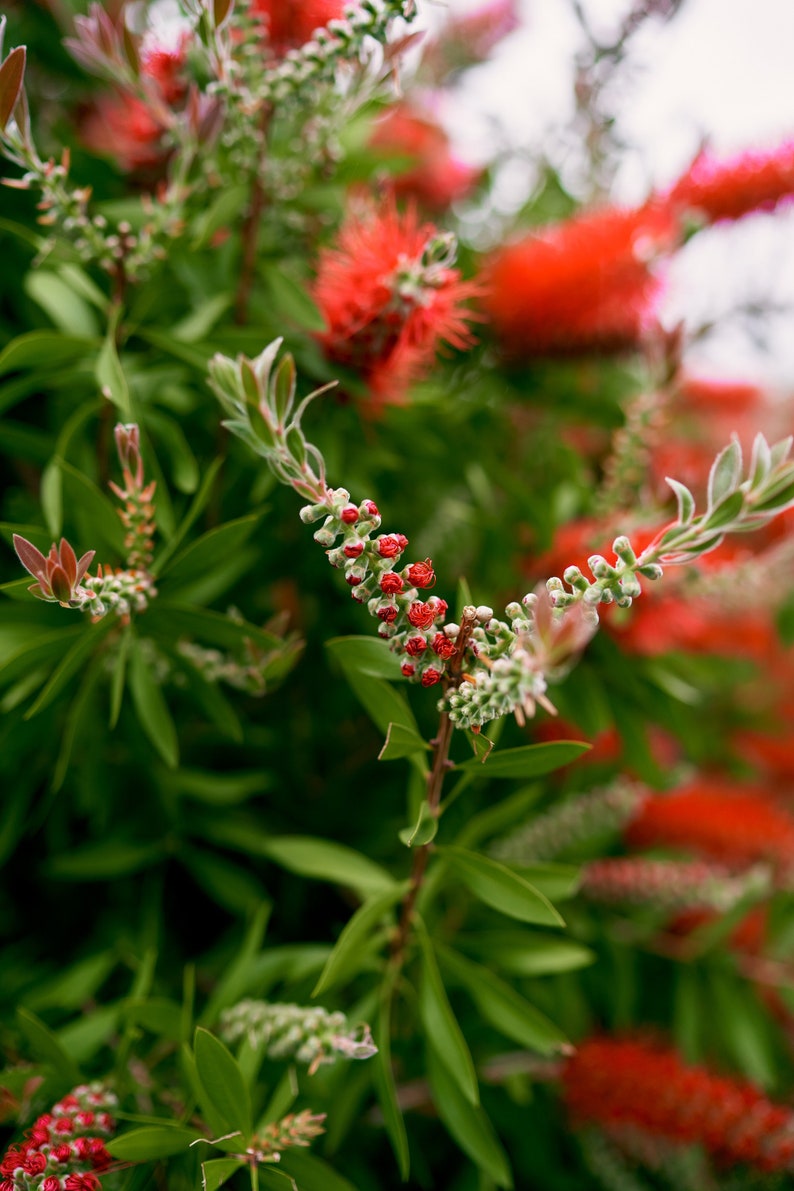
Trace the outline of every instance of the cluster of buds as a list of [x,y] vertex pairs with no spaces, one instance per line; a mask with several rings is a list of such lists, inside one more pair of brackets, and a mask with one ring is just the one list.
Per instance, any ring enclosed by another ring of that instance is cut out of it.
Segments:
[[63,537],[57,547],[54,542],[46,556],[21,535],[14,535],[13,544],[21,563],[36,581],[28,590],[38,598],[88,613],[96,622],[112,611],[125,622],[134,613],[143,612],[158,593],[148,568],[152,558],[152,536],[154,532],[153,482],[145,486],[137,425],[119,425],[115,429],[116,444],[123,473],[124,488],[110,482],[111,491],[124,503],[118,513],[125,528],[126,567],[116,569],[99,564],[94,577],[87,572],[96,552],[88,551],[78,559],[72,546]]
[[568,849],[585,843],[597,837],[618,832],[635,814],[646,793],[640,785],[621,778],[608,786],[571,798],[532,818],[509,835],[497,841],[490,849],[490,855],[504,863],[519,865],[552,859]]
[[291,1147],[309,1147],[313,1139],[325,1132],[323,1125],[327,1114],[312,1114],[308,1109],[296,1114],[288,1114],[283,1118],[267,1125],[253,1138],[246,1152],[248,1157],[259,1163],[276,1163],[280,1161],[282,1151]]
[[767,866],[757,865],[740,874],[732,873],[724,867],[700,860],[688,861],[639,857],[619,857],[588,862],[582,870],[580,893],[590,900],[613,906],[643,905],[662,910],[713,910],[724,913],[746,898],[760,898],[770,894],[772,888],[771,871]]
[[99,1191],[101,1185],[97,1172],[107,1171],[113,1161],[103,1142],[115,1132],[115,1121],[111,1113],[117,1098],[100,1084],[80,1085],[33,1123],[21,1144],[10,1147],[0,1162],[0,1191]]
[[321,1007],[303,1007],[293,1004],[269,1003],[264,1001],[244,1000],[223,1013],[221,1019],[221,1036],[231,1044],[244,1037],[252,1047],[266,1046],[266,1054],[273,1059],[294,1059],[309,1066],[309,1073],[313,1074],[321,1065],[335,1062],[337,1058],[366,1059],[377,1053],[369,1028],[364,1022],[351,1028],[343,1012],[329,1012]]
[[715,548],[727,533],[757,529],[794,503],[794,463],[788,460],[792,438],[770,447],[763,435],[756,436],[747,477],[743,477],[741,447],[736,439],[717,456],[709,475],[707,511],[696,517],[694,497],[681,482],[669,480],[678,500],[678,516],[638,557],[626,536],[614,540],[615,563],[595,555],[587,561],[594,579],[588,580],[576,566],[548,580],[544,591],[530,593],[505,609],[510,622],[497,619],[490,607],[464,608],[460,625],[446,622],[447,602],[437,596],[421,597],[436,581],[431,559],[399,566],[409,541],[400,533],[380,533],[381,517],[374,501],[352,502],[348,490],[327,487],[323,455],[304,437],[300,419],[311,400],[324,390],[310,394],[295,408],[296,380],[294,363],[288,354],[274,367],[281,340],[271,342],[257,358],[215,356],[210,364],[210,383],[228,416],[224,425],[264,458],[277,478],[311,501],[299,514],[306,525],[324,521],[313,537],[324,547],[332,564],[343,570],[352,595],[380,621],[379,633],[401,657],[402,675],[427,687],[443,683],[446,693],[440,705],[456,727],[479,731],[484,724],[511,712],[522,722],[540,706],[555,712],[546,695],[547,682],[563,675],[598,628],[598,604],[630,605],[641,592],[639,577],[659,579],[664,566],[688,562]]

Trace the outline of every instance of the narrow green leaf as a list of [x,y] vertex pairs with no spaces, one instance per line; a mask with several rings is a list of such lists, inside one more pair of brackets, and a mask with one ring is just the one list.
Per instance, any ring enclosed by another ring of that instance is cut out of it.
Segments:
[[581,866],[551,862],[536,862],[528,865],[509,866],[522,877],[554,903],[574,897],[578,891],[581,879]]
[[125,684],[128,655],[133,637],[133,627],[129,624],[124,626],[119,642],[114,668],[111,680],[111,690],[109,720],[109,727],[111,731],[117,724],[121,708]]
[[64,495],[71,508],[79,510],[80,522],[91,535],[90,546],[97,547],[104,543],[114,554],[122,555],[124,550],[124,532],[116,508],[104,493],[84,474],[61,457],[57,457],[56,462],[62,474]]
[[228,1181],[240,1168],[246,1165],[243,1159],[220,1158],[202,1163],[202,1191],[215,1191]]
[[61,736],[60,746],[53,772],[51,788],[54,792],[59,790],[68,772],[75,744],[81,730],[89,727],[93,736],[95,729],[95,718],[91,715],[93,708],[92,697],[99,679],[104,676],[104,657],[99,653],[89,662],[78,690],[69,707]]
[[133,413],[128,385],[119,357],[114,337],[116,324],[120,313],[117,309],[108,329],[108,333],[97,358],[95,376],[101,392],[118,408],[122,420],[129,423],[133,421]]
[[511,1191],[513,1184],[509,1162],[488,1118],[481,1107],[472,1105],[466,1098],[429,1041],[427,1056],[428,1073],[433,1099],[440,1117],[453,1138],[474,1163],[494,1181],[496,1186]]
[[721,451],[712,464],[708,481],[707,496],[707,505],[709,512],[713,509],[735,490],[741,478],[742,464],[742,451],[738,438],[733,438],[730,444]]
[[234,619],[221,613],[165,598],[156,601],[147,613],[146,628],[154,635],[163,636],[172,642],[182,636],[187,635],[214,645],[231,648],[239,647],[248,639],[268,650],[277,650],[283,648],[283,639],[243,620]]
[[23,282],[24,292],[41,307],[60,331],[75,338],[92,339],[98,337],[100,332],[98,320],[93,310],[75,290],[57,273],[46,269],[38,268],[27,274]]
[[205,890],[213,901],[236,915],[245,915],[267,900],[267,892],[259,880],[250,872],[212,852],[182,845],[179,852],[179,858],[191,874],[198,885]]
[[230,306],[232,301],[231,295],[224,293],[218,293],[205,299],[194,309],[171,328],[170,333],[174,339],[186,343],[192,343],[205,338],[210,333],[217,322]]
[[205,470],[199,487],[184,518],[168,542],[156,556],[151,568],[152,574],[161,575],[167,570],[170,560],[178,550],[195,521],[204,509],[210,497],[215,480],[223,462],[222,458],[215,458]]
[[438,849],[439,853],[474,895],[486,904],[506,915],[525,922],[556,926],[564,926],[564,921],[545,895],[510,868],[490,858],[453,846]]
[[80,1072],[78,1066],[52,1031],[34,1014],[27,1009],[19,1008],[16,1015],[17,1025],[27,1041],[35,1057],[52,1069],[56,1076],[71,1088],[80,1081]]
[[366,957],[366,945],[372,933],[387,912],[406,892],[408,886],[405,882],[381,893],[373,894],[357,910],[343,929],[325,964],[319,979],[312,993],[312,997],[317,997],[329,987],[359,970]]
[[666,476],[666,481],[675,494],[677,502],[677,519],[680,524],[686,526],[692,521],[695,511],[695,499],[691,492],[682,482]]
[[393,990],[390,984],[385,984],[381,990],[376,1040],[378,1051],[374,1058],[376,1089],[387,1132],[396,1158],[402,1181],[407,1181],[410,1171],[410,1153],[404,1119],[398,1103],[391,1059],[390,1043],[391,1033],[391,1007]]
[[480,932],[471,938],[471,945],[490,968],[498,968],[514,976],[539,976],[572,970],[592,964],[596,958],[595,953],[581,944],[567,939],[561,939],[543,932],[517,931],[506,931]]
[[50,859],[47,864],[47,874],[51,879],[88,881],[112,879],[140,871],[158,862],[164,855],[163,845],[159,841],[139,844],[121,839],[88,844],[62,853]]
[[116,1160],[124,1162],[148,1162],[185,1152],[201,1135],[194,1130],[182,1128],[175,1125],[150,1126],[134,1129],[106,1143],[108,1151]]
[[539,776],[553,771],[566,765],[590,749],[591,745],[578,741],[554,741],[546,743],[496,751],[482,758],[473,758],[456,767],[456,771],[468,773],[483,778],[527,778]]
[[329,1164],[312,1154],[293,1148],[284,1152],[280,1166],[284,1173],[295,1178],[301,1191],[356,1191],[354,1185],[346,1178],[333,1169]]
[[40,499],[43,513],[50,535],[56,540],[61,536],[63,520],[63,493],[62,474],[57,460],[53,459],[47,465],[42,473],[40,487]]
[[215,568],[240,549],[250,536],[263,515],[263,511],[257,511],[212,529],[187,546],[168,566],[166,588],[170,591],[171,587],[185,585],[206,572]]
[[499,1031],[522,1047],[547,1055],[558,1053],[569,1046],[568,1040],[558,1027],[507,983],[486,967],[472,962],[448,948],[437,948],[442,965],[469,991],[483,1018]]
[[397,723],[391,722],[388,727],[385,741],[377,760],[395,760],[428,750],[429,746],[413,728]]
[[217,1111],[227,1122],[231,1130],[239,1131],[242,1135],[242,1144],[247,1143],[252,1131],[252,1120],[250,1096],[238,1064],[225,1045],[206,1029],[198,1026],[195,1036],[194,1049],[197,1073],[207,1096]]
[[308,836],[270,836],[262,838],[256,853],[266,856],[287,870],[310,879],[330,881],[353,889],[363,896],[395,889],[395,881],[386,870],[367,857],[343,844]]
[[275,306],[279,313],[306,331],[321,332],[327,328],[324,317],[304,286],[295,280],[281,262],[277,265],[266,265],[261,271]]
[[256,978],[256,962],[260,955],[266,928],[272,906],[269,901],[260,905],[252,916],[239,952],[228,966],[217,984],[202,1013],[200,1019],[203,1024],[214,1024],[222,1010],[235,1003],[251,991],[252,983]]
[[129,687],[138,721],[155,749],[169,768],[176,768],[178,761],[178,743],[175,726],[160,686],[155,678],[138,642],[129,658]]
[[166,998],[135,999],[131,998],[123,1004],[123,1013],[128,1023],[134,1024],[158,1036],[177,1043],[184,1039],[183,1006]]
[[216,773],[200,770],[191,770],[181,766],[172,779],[174,786],[182,795],[210,805],[225,806],[238,804],[257,794],[261,794],[272,788],[273,780],[270,774],[258,770],[223,773]]
[[106,622],[101,622],[98,626],[87,627],[63,657],[38,696],[25,715],[26,720],[32,718],[50,704],[68,684],[84,663],[96,649],[112,624],[112,618],[108,617]]
[[419,997],[419,1011],[426,1037],[454,1080],[456,1085],[468,1101],[473,1105],[479,1104],[479,1090],[475,1068],[468,1046],[449,1002],[440,974],[431,942],[423,928],[418,932],[422,950],[422,979]]
[[743,491],[733,491],[712,507],[708,515],[701,525],[701,530],[705,532],[711,532],[730,525],[736,518],[744,507],[745,497]]
[[52,330],[30,331],[10,341],[0,354],[0,376],[13,371],[30,368],[39,370],[45,363],[48,369],[60,368],[84,357],[94,345],[91,340],[80,337],[67,336]]
[[399,662],[395,653],[390,650],[387,642],[376,637],[362,636],[333,637],[325,643],[325,648],[346,673],[357,671],[368,676],[397,681],[402,679]]

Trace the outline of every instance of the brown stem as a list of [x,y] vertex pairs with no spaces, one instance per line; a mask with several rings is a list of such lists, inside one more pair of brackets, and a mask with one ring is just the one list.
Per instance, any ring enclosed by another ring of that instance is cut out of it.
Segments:
[[[241,235],[242,247],[242,257],[240,273],[235,299],[234,320],[237,325],[245,325],[248,317],[248,308],[255,275],[260,222],[265,203],[265,193],[258,169],[252,179],[249,207],[243,226]],[[264,137],[266,133],[270,118],[270,108],[266,107],[263,111],[260,127]]]
[[[432,844],[426,844],[414,849],[409,888],[403,900],[399,924],[392,941],[391,954],[393,964],[398,970],[402,963],[410,932],[416,901],[423,883]],[[448,714],[445,710],[441,715],[436,736],[432,742],[433,756],[431,768],[427,778],[427,803],[433,817],[438,819],[444,780],[450,766],[449,755],[453,732],[453,726]],[[464,655],[476,621],[475,610],[466,608],[462,616],[460,627],[456,641],[456,650],[450,661],[449,670],[450,680],[446,688],[459,685]]]

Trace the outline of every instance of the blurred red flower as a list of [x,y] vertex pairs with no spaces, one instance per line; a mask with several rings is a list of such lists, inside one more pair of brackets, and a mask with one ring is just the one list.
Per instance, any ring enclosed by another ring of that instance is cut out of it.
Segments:
[[329,21],[344,17],[345,0],[250,0],[250,11],[255,15],[266,19],[268,27],[268,41],[274,54],[281,57],[290,49],[298,47],[309,41],[314,31],[327,25]]
[[444,211],[455,201],[465,197],[477,183],[483,171],[459,161],[452,155],[447,134],[434,120],[413,110],[406,104],[400,104],[391,109],[376,125],[370,143],[373,148],[409,157],[412,163],[392,179],[390,185],[397,197],[413,197],[422,207],[432,212]]
[[768,151],[747,152],[732,158],[721,160],[704,153],[698,156],[684,175],[678,180],[665,197],[675,208],[696,212],[710,223],[722,220],[736,220],[756,210],[771,210],[782,200],[794,196],[794,140],[789,140]]

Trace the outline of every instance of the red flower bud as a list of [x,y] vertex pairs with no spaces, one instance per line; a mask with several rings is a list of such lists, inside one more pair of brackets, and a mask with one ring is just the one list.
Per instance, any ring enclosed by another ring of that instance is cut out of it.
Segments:
[[376,614],[379,619],[384,622],[390,624],[394,622],[398,615],[398,609],[396,605],[390,604],[383,604],[377,609]]
[[424,652],[427,643],[424,637],[418,636],[413,636],[407,640],[404,647],[406,653],[413,657],[418,657]]
[[359,585],[362,581],[362,577],[351,573],[345,576],[347,584],[353,587]]
[[404,585],[402,578],[394,572],[388,572],[380,578],[380,588],[386,594],[396,594],[402,592]]
[[428,588],[433,586],[436,580],[436,576],[430,558],[422,562],[417,562],[411,565],[407,569],[407,576],[410,583],[417,588]]
[[415,673],[415,667],[411,662],[407,662],[402,664],[401,669],[402,674],[406,677],[411,678]]
[[354,506],[347,506],[340,512],[340,519],[347,524],[354,524],[358,521],[359,517],[358,509]]
[[72,1157],[72,1150],[70,1145],[63,1143],[51,1148],[50,1153],[51,1158],[60,1163],[66,1163],[70,1161]]
[[54,1176],[49,1176],[41,1183],[41,1191],[60,1191],[61,1187],[61,1183],[59,1178]]
[[408,540],[403,534],[392,534],[390,535],[383,535],[377,539],[377,546],[380,556],[386,558],[394,558],[404,550],[408,544]]
[[422,687],[429,687],[435,685],[440,681],[442,676],[441,672],[433,668],[427,668],[422,674],[421,681]]
[[456,644],[442,632],[437,632],[431,642],[431,646],[434,652],[442,659],[447,659],[453,656],[456,650]]
[[47,1165],[47,1159],[45,1155],[38,1151],[33,1151],[27,1155],[24,1161],[23,1168],[26,1173],[32,1175],[42,1174],[45,1170]]
[[356,558],[360,556],[364,548],[364,544],[360,542],[356,543],[351,543],[344,546],[344,553],[347,558]]
[[372,500],[364,500],[361,507],[363,509],[367,516],[374,518],[380,516],[377,505]]

